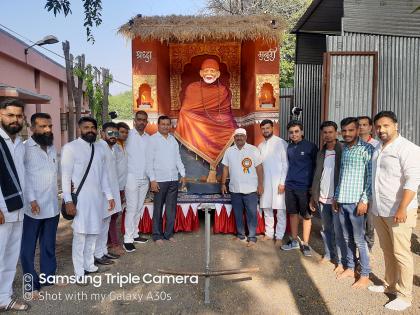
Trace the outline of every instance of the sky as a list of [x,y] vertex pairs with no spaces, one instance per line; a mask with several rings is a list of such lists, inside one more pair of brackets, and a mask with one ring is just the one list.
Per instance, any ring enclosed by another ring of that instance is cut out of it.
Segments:
[[[84,53],[86,57],[86,62],[99,68],[104,67],[108,68],[115,79],[129,85],[129,86],[115,82],[110,85],[110,93],[114,95],[131,89],[131,43],[117,33],[117,29],[135,15],[140,14],[144,16],[177,14],[186,15],[199,14],[204,8],[207,0],[103,0],[102,24],[92,29],[95,39],[95,43],[87,42],[86,32],[83,26],[84,18],[82,0],[71,0],[71,5],[72,14],[66,17],[62,14],[55,17],[53,13],[43,9],[47,0],[0,0],[1,15],[0,28],[29,44],[33,44],[28,40],[35,42],[47,35],[54,35],[59,39],[60,43],[44,46],[62,56],[63,54],[61,42],[68,40],[70,44],[70,51],[74,56]],[[65,60],[41,48],[35,48],[41,52],[64,66]],[[4,26],[23,36],[22,37],[4,28]]]

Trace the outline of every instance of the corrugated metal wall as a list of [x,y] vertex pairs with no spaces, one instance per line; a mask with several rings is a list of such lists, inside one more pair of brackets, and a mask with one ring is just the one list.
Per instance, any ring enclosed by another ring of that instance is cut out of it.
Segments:
[[[378,110],[393,110],[397,115],[400,122],[400,130],[403,136],[420,145],[420,129],[418,123],[420,119],[420,65],[420,38],[380,36],[347,33],[343,36],[327,36],[327,51],[378,51],[378,56]],[[335,95],[334,99],[346,100],[345,108],[340,107],[341,114],[331,113],[336,121],[346,115],[359,115],[363,106],[363,97],[367,97],[371,88],[371,84],[361,84],[360,78],[368,78],[362,73],[353,70],[362,69],[362,65],[352,68],[346,65],[348,61],[336,60],[336,73],[341,73],[338,77],[331,77],[330,84],[336,86],[335,92],[342,95]],[[354,71],[343,74],[338,67],[343,67]],[[353,104],[349,103],[348,97],[352,99]],[[358,93],[350,95],[350,90]],[[330,110],[334,110],[330,105]]]
[[293,105],[294,95],[294,88],[281,88],[280,91],[280,114],[279,112],[280,135],[283,139],[287,140],[288,138],[286,126],[290,119],[290,114],[291,106]]
[[413,13],[413,10],[420,5],[420,0],[344,0],[344,17],[342,18],[343,32],[378,34],[386,35],[403,36],[420,37],[420,20],[419,13]]
[[304,64],[296,64],[295,69],[295,94],[294,105],[303,109],[301,116],[305,131],[305,138],[319,145],[319,128],[321,121],[321,111],[322,89],[322,72],[323,70],[322,65]]
[[323,54],[326,50],[326,41],[325,39],[326,35],[322,34],[316,34],[298,33],[296,36],[296,64],[317,64],[321,65],[323,62]]

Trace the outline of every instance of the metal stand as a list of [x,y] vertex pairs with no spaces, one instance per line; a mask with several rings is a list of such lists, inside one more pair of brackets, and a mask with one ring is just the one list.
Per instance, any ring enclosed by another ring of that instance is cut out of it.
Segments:
[[205,301],[204,299],[205,304],[209,304],[210,302],[210,275],[208,274],[210,270],[209,271],[210,261],[210,226],[211,216],[210,211],[212,210],[211,207],[204,207],[201,209],[205,211],[205,250],[206,254],[205,261],[205,271],[207,274],[205,277],[204,294],[205,292]]
[[229,275],[245,273],[251,273],[259,271],[258,267],[247,268],[227,270],[210,270],[210,243],[211,231],[210,233],[211,225],[211,211],[216,209],[215,204],[200,204],[198,208],[199,209],[205,212],[205,265],[204,272],[195,272],[179,271],[158,269],[158,272],[166,274],[181,275],[191,275],[204,276],[205,280],[204,285],[204,304],[210,304],[210,277],[214,276]]

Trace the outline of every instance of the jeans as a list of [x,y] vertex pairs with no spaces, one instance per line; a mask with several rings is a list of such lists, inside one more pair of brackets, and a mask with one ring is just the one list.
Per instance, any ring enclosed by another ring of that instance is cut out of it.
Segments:
[[324,258],[331,260],[335,260],[338,265],[347,266],[346,258],[347,254],[347,250],[339,217],[339,213],[332,210],[332,204],[327,204],[319,203],[319,208],[321,216],[322,226],[321,235],[323,239],[324,244],[325,252]]
[[253,242],[257,241],[256,235],[257,219],[257,208],[258,200],[257,193],[255,192],[247,194],[237,193],[231,193],[231,202],[235,217],[236,226],[237,230],[237,236],[240,240],[245,238],[245,228],[243,220],[243,211],[245,207],[246,215],[247,225],[249,233],[248,237],[248,241]]
[[34,265],[36,246],[39,237],[40,253],[40,272],[45,274],[46,277],[55,274],[57,265],[55,252],[56,244],[56,235],[59,219],[59,215],[51,218],[41,219],[35,219],[25,214],[23,222],[23,230],[21,246],[21,262],[23,273],[24,275],[28,273],[32,275],[33,283],[33,287],[27,289],[26,291],[40,290],[39,278]]
[[[158,182],[159,188],[159,192],[155,193],[154,198],[153,223],[153,230],[152,235],[154,241],[161,239],[169,240],[173,236],[174,230],[174,226],[176,214],[177,207],[178,185],[178,181],[169,181],[167,182]],[[163,217],[162,219],[163,207],[165,205],[166,222],[165,231],[163,231]]]
[[355,268],[355,251],[357,246],[359,251],[361,271],[361,276],[369,276],[370,270],[369,256],[368,247],[365,238],[365,220],[364,215],[358,216],[356,211],[357,203],[347,204],[340,204],[339,216],[347,249],[347,268],[354,270]]
[[365,214],[365,229],[366,227],[365,239],[367,243],[369,251],[371,251],[373,247],[374,243],[374,239],[375,235],[374,234],[374,230],[373,215],[369,212]]

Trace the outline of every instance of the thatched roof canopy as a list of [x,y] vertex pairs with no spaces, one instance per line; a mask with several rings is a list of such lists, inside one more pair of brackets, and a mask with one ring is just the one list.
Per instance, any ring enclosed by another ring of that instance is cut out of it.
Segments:
[[285,28],[285,24],[282,18],[265,15],[259,15],[241,16],[237,15],[219,16],[144,16],[138,15],[122,26],[117,32],[129,39],[139,37],[143,40],[158,40],[164,42],[220,41],[234,40],[236,41],[262,39],[269,41],[280,41],[283,32]]

